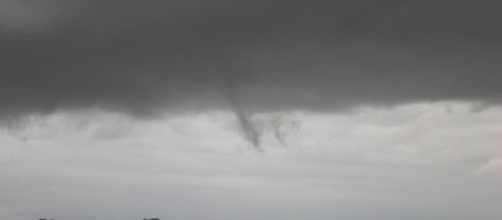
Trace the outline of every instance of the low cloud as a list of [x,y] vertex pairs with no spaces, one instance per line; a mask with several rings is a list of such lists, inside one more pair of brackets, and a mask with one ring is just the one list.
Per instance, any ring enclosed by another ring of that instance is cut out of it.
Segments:
[[[0,11],[9,11],[0,15],[1,52],[0,110],[4,118],[17,114],[38,112],[45,113],[63,108],[83,108],[98,106],[142,116],[151,116],[160,111],[201,111],[233,108],[226,93],[230,76],[239,90],[240,109],[249,113],[294,110],[335,111],[365,104],[382,106],[431,100],[472,100],[491,104],[500,102],[502,79],[500,75],[502,52],[500,44],[502,30],[498,22],[502,17],[498,2],[489,0],[471,1],[379,1],[311,1],[307,2],[273,1],[173,1],[153,2],[121,1],[119,5],[113,0],[79,2],[51,0],[43,3],[27,0],[8,1],[0,3]],[[33,31],[15,32],[16,26],[20,29],[37,26]]]

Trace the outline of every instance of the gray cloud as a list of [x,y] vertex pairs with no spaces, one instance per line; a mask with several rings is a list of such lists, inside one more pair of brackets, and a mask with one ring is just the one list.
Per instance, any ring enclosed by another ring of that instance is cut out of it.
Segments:
[[34,112],[49,112],[59,108],[77,108],[97,105],[143,115],[150,115],[161,109],[179,111],[218,108],[233,108],[228,96],[228,76],[238,85],[240,107],[248,112],[299,109],[329,111],[364,104],[384,105],[427,100],[474,100],[497,104],[501,99],[502,36],[500,2],[491,0],[467,1],[391,1],[231,1],[225,0],[203,1],[116,1],[112,0],[88,1],[49,1],[42,3],[26,0],[2,1],[0,11],[10,11],[0,16],[0,64],[1,68],[0,95],[1,113],[5,115]]

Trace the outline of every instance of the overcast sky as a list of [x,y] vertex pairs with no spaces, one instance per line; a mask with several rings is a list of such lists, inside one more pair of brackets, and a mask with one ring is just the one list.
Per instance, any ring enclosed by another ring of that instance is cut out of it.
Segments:
[[132,220],[150,216],[165,219],[294,219],[395,220],[408,219],[467,220],[478,219],[497,220],[502,218],[502,105],[502,2],[495,0],[388,0],[296,1],[274,0],[175,0],[157,1],[107,0],[0,0],[0,219],[20,220],[43,218]]

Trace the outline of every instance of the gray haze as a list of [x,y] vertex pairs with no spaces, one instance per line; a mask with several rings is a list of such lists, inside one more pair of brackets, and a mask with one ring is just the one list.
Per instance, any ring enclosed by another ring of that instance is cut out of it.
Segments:
[[[502,2],[494,0],[353,1],[334,1],[228,0],[196,1],[178,0],[171,1],[57,0],[36,1],[24,0],[2,0],[0,4],[0,110],[3,115],[52,111],[59,108],[74,108],[99,106],[147,116],[161,109],[176,111],[235,108],[228,97],[235,96],[239,101],[240,108],[252,112],[298,109],[328,111],[366,104],[382,106],[417,101],[452,100],[482,101],[488,103],[500,103],[502,93],[501,59],[502,55]],[[229,77],[240,93],[229,96]]]
[[[473,113],[471,103],[436,103],[414,104],[382,109],[368,108],[349,114],[292,112],[282,117],[282,121],[295,119],[301,122],[301,129],[287,137],[287,148],[274,138],[273,132],[265,132],[259,141],[265,153],[261,154],[249,150],[249,145],[236,128],[235,115],[228,111],[194,114],[185,117],[161,118],[154,120],[139,120],[128,115],[99,110],[92,110],[57,112],[44,119],[39,117],[25,118],[27,127],[8,131],[0,128],[0,220],[28,220],[46,217],[58,220],[140,220],[144,217],[158,217],[162,219],[203,220],[213,219],[230,220],[306,220],[500,220],[502,216],[502,159],[501,136],[502,107],[490,107],[478,113]],[[261,123],[276,118],[276,114],[258,113],[254,117],[256,124],[275,130],[275,125]]]

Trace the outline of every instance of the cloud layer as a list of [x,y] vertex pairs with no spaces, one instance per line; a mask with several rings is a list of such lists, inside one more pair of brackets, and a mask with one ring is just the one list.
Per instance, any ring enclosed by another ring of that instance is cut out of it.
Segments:
[[327,111],[365,104],[384,105],[413,102],[419,100],[469,100],[500,103],[502,91],[501,83],[502,36],[500,2],[492,0],[466,1],[433,0],[419,1],[320,1],[231,1],[225,0],[203,1],[116,1],[112,0],[68,1],[50,0],[43,3],[27,0],[5,0],[0,3],[0,64],[1,68],[0,93],[1,113],[5,115],[33,112],[48,112],[58,108],[77,108],[97,105],[146,116],[163,109],[175,111],[195,111],[211,109],[233,108],[229,97],[236,96],[242,108],[249,112],[300,109]]

